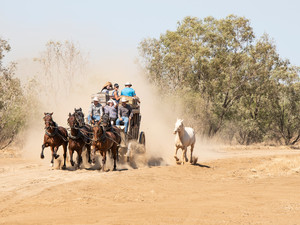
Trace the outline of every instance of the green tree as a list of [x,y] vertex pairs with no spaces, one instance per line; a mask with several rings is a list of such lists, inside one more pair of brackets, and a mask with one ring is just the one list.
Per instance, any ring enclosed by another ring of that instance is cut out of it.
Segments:
[[160,40],[152,39],[147,39],[141,42],[140,49],[144,60],[143,62],[148,72],[148,78],[156,84],[160,83],[161,87],[176,91],[184,86],[194,91],[199,92],[207,103],[206,114],[211,116],[209,118],[209,128],[207,133],[211,136],[217,133],[222,126],[225,120],[232,116],[231,108],[241,96],[241,92],[247,77],[244,75],[246,67],[245,63],[249,46],[253,39],[254,35],[247,19],[231,15],[223,19],[217,20],[211,17],[200,20],[196,18],[187,17],[179,24],[176,31],[167,31],[166,34],[160,36]]
[[[142,64],[145,68],[148,79],[158,87],[165,96],[177,96],[184,100],[184,107],[189,120],[194,120],[193,124],[198,124],[203,133],[209,136],[213,136],[223,130],[233,130],[229,136],[233,137],[235,132],[238,141],[243,144],[247,144],[264,141],[272,133],[280,134],[283,139],[289,138],[292,131],[294,139],[284,143],[294,143],[299,140],[298,136],[294,137],[298,126],[297,117],[298,104],[285,100],[283,104],[283,99],[297,99],[292,90],[296,90],[299,82],[299,72],[295,67],[291,66],[288,60],[281,60],[274,44],[267,35],[263,35],[259,40],[255,42],[255,36],[247,18],[230,15],[228,17],[218,20],[212,17],[208,17],[201,20],[194,17],[187,17],[179,23],[176,31],[167,31],[158,38],[146,39],[141,42],[139,48],[142,59]],[[284,111],[287,118],[285,122],[285,136],[276,122],[283,110],[283,105],[288,102],[289,107],[285,106]],[[287,108],[294,109],[287,112]],[[275,106],[278,111],[273,111]]]
[[11,48],[7,41],[0,39],[0,149],[4,148],[11,144],[18,133],[25,123],[25,113],[23,108],[24,104],[25,98],[22,91],[20,80],[14,77],[15,64],[13,63],[7,67],[3,66],[2,61],[5,56],[5,53],[9,52]]
[[278,140],[283,139],[286,145],[293,145],[297,143],[300,139],[300,91],[299,72],[299,68],[293,66],[289,74],[293,74],[295,76],[290,76],[290,80],[280,83],[277,88],[279,91],[273,96],[272,107],[272,114],[271,112],[273,122],[270,131]]

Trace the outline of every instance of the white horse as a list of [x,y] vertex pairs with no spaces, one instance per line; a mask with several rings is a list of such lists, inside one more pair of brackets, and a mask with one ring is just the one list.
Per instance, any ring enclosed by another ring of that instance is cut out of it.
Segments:
[[186,155],[188,145],[189,146],[191,146],[191,150],[190,161],[191,164],[193,161],[192,156],[195,143],[196,142],[195,133],[193,129],[193,128],[188,127],[184,127],[183,122],[183,120],[179,119],[178,118],[175,124],[174,134],[176,134],[175,139],[175,152],[174,159],[175,157],[176,161],[179,161],[179,158],[177,156],[177,152],[180,147],[182,150],[182,164],[185,164],[183,163],[188,162],[188,159]]

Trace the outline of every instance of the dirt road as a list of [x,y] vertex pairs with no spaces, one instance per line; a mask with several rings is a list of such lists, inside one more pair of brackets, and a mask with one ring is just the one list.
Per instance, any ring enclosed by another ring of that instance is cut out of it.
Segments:
[[86,170],[66,171],[50,169],[43,161],[32,161],[19,158],[0,157],[0,224],[165,224],[300,224],[300,150],[261,149],[257,150],[243,150],[236,148],[231,150],[221,151],[219,159],[202,161],[196,165],[179,165],[147,167],[103,173],[96,170]]

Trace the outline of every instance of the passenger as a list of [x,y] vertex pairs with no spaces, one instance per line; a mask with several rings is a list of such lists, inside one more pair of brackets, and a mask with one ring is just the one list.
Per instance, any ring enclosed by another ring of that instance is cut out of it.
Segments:
[[121,105],[119,105],[118,110],[118,118],[116,122],[116,125],[120,125],[121,120],[123,122],[124,122],[125,129],[125,133],[127,133],[128,129],[128,126],[133,116],[132,110],[130,105],[127,104],[128,101],[124,96],[121,100]]
[[101,93],[105,93],[109,94],[109,91],[113,89],[112,87],[112,83],[111,82],[107,82],[103,87],[101,91]]
[[136,97],[136,94],[134,89],[130,87],[133,85],[129,82],[127,82],[126,84],[125,82],[125,87],[121,92],[121,96],[123,96]]
[[118,114],[118,112],[117,108],[118,108],[117,104],[115,104],[113,100],[110,100],[106,103],[109,104],[104,107],[105,113],[109,115],[110,120],[114,123],[111,124],[115,125],[116,123],[117,118]]
[[112,93],[112,98],[115,102],[119,103],[119,101],[121,97],[119,95],[119,90],[118,92],[119,86],[116,82],[114,85],[114,91]]
[[103,113],[102,105],[99,102],[98,98],[96,97],[94,97],[93,100],[93,102],[90,107],[89,111],[88,120],[89,124],[94,123],[96,121],[100,121],[100,119]]

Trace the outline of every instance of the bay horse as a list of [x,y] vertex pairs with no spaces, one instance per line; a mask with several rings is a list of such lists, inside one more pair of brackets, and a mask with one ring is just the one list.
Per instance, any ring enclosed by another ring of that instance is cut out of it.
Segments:
[[81,127],[79,125],[79,121],[77,121],[76,116],[76,112],[73,114],[69,113],[69,117],[67,121],[71,129],[69,136],[69,146],[70,162],[73,167],[75,164],[73,160],[73,155],[74,151],[76,151],[78,155],[77,160],[77,166],[79,169],[81,162],[82,164],[82,152],[84,148],[85,147],[86,147],[88,156],[88,162],[91,163],[91,151],[92,137],[93,131],[91,126],[87,125],[86,124]]
[[120,129],[115,126],[112,127],[107,130],[106,129],[107,126],[103,126],[108,124],[106,122],[102,123],[102,119],[95,125],[93,125],[93,143],[92,141],[93,149],[93,162],[95,162],[95,152],[99,150],[102,157],[102,171],[105,171],[106,157],[107,152],[110,150],[114,161],[114,165],[113,169],[115,172],[116,168],[116,163],[118,156],[118,152],[119,146],[121,142]]
[[59,156],[57,153],[59,146],[63,145],[64,154],[63,152],[64,160],[64,164],[62,168],[63,169],[67,168],[66,167],[66,157],[67,153],[68,137],[68,133],[66,129],[62,127],[57,125],[53,120],[52,118],[53,112],[51,113],[44,113],[45,116],[43,117],[45,124],[45,128],[44,141],[42,147],[42,151],[40,156],[42,160],[44,157],[44,148],[50,146],[52,153],[52,157],[51,164],[52,168],[54,164],[54,157],[56,160]]

